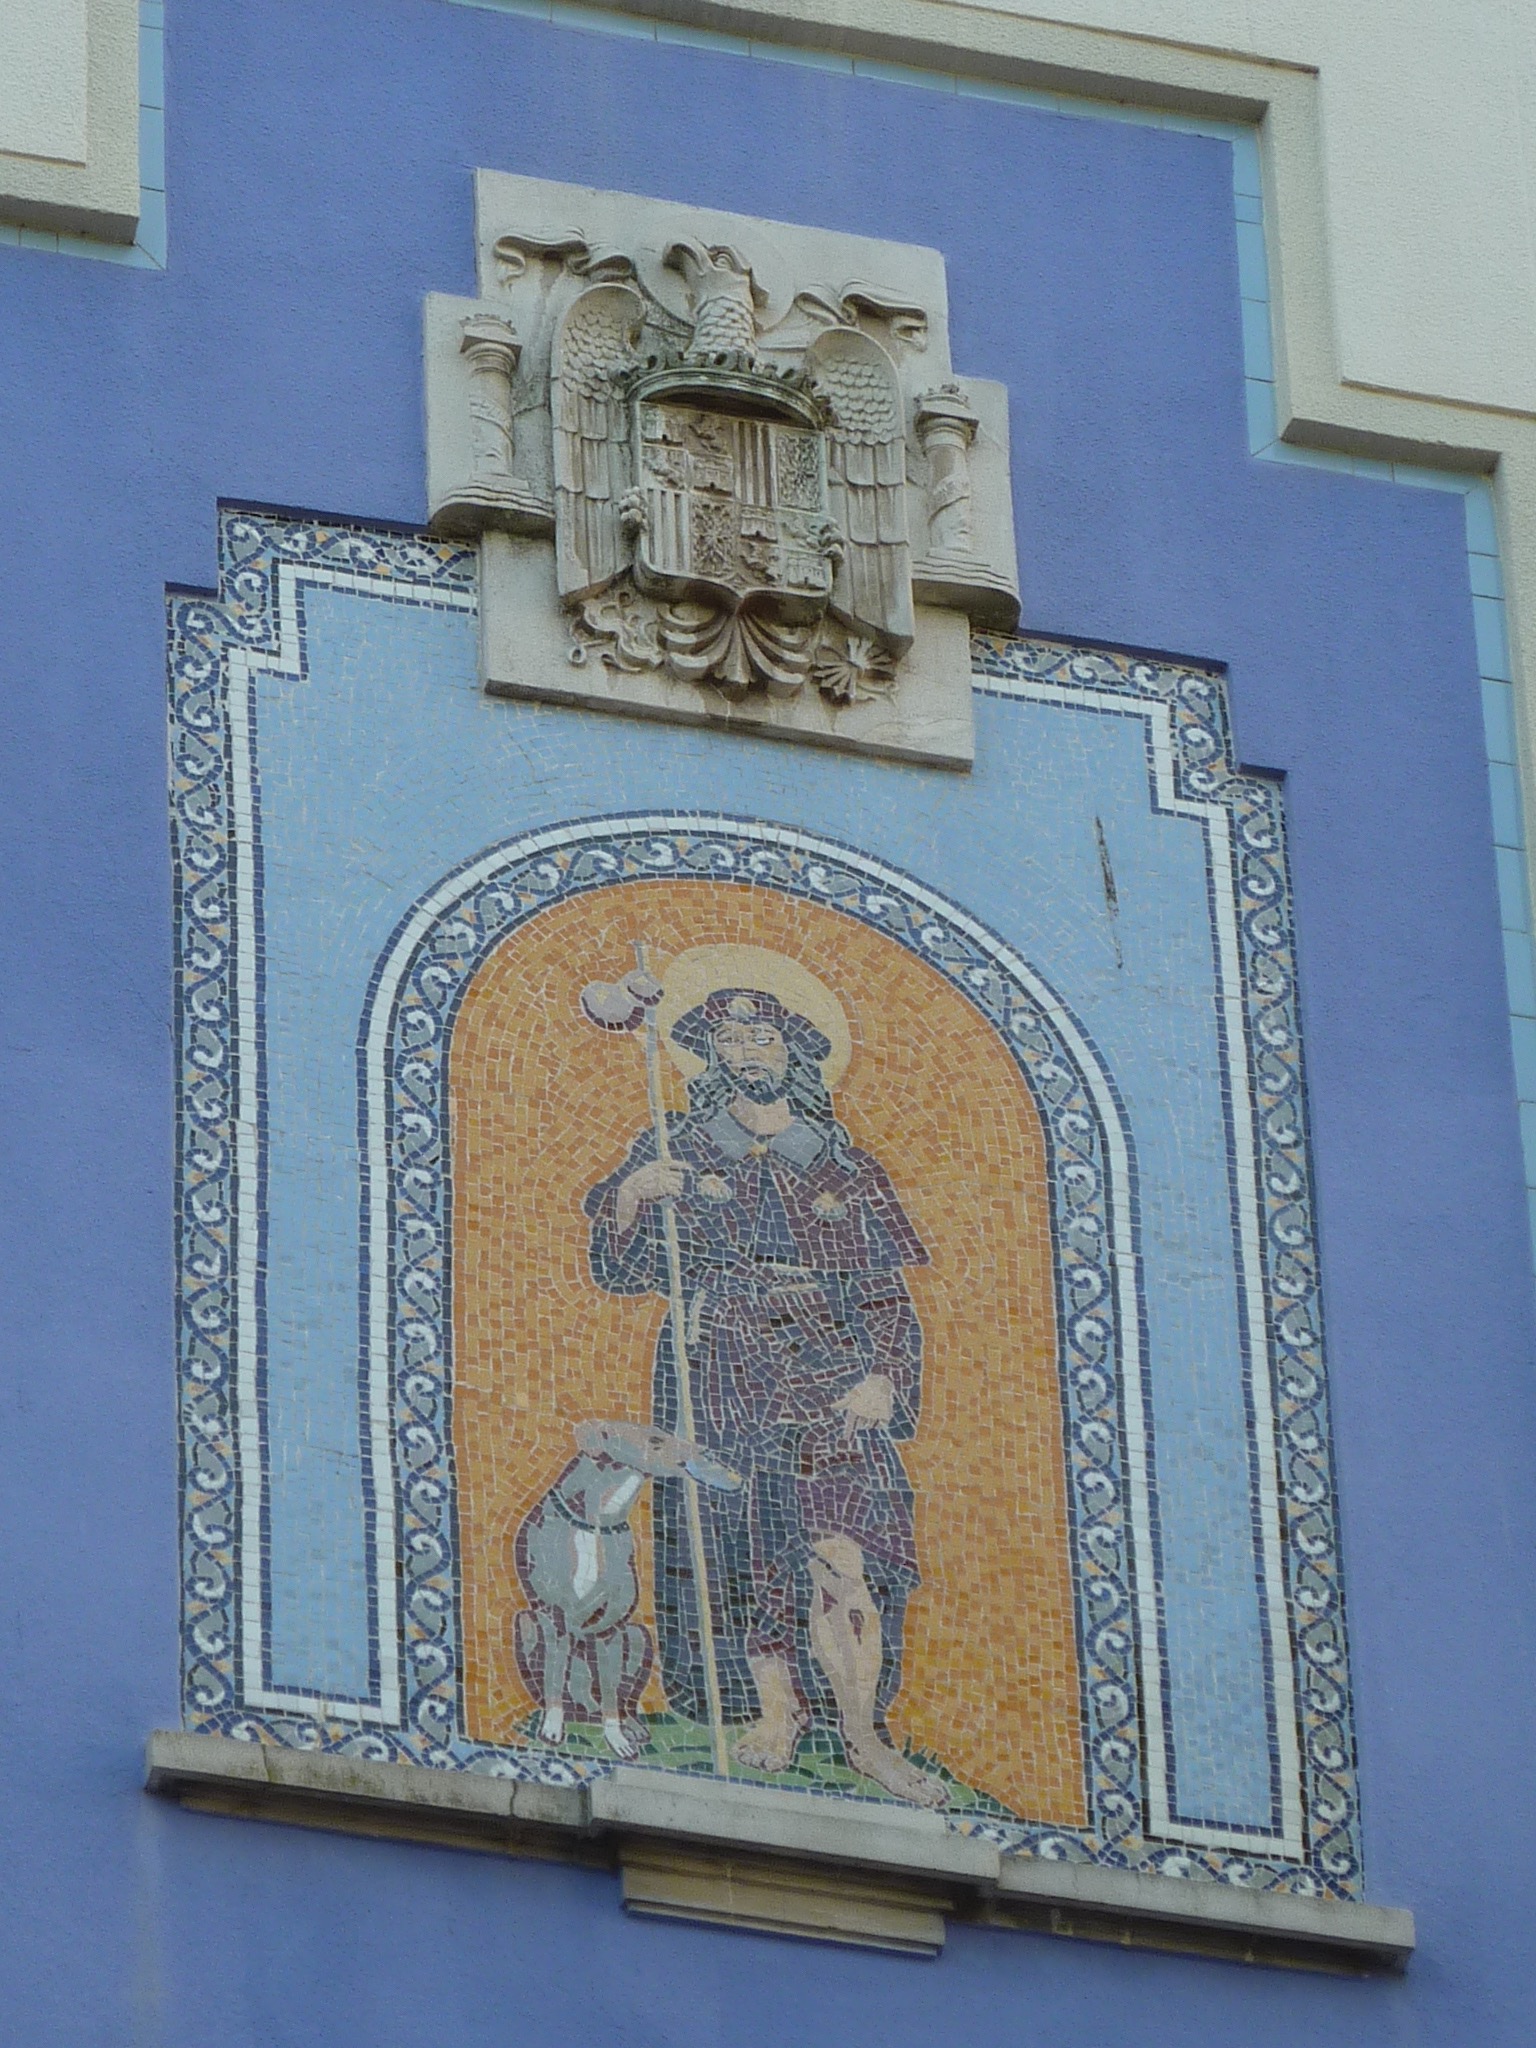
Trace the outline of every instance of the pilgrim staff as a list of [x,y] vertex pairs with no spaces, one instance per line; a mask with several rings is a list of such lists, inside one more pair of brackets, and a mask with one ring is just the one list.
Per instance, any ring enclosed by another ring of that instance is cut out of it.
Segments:
[[[636,969],[616,984],[588,984],[580,998],[583,1015],[601,1029],[629,1034],[643,1027],[647,1089],[658,1165],[673,1169],[662,1090],[656,1009],[664,988],[648,971],[645,941],[636,941]],[[696,1479],[684,1477],[688,1533],[714,1769],[723,1778],[731,1775],[719,1678],[703,1524]],[[689,1442],[697,1441],[692,1403],[681,1254],[673,1195],[661,1198],[669,1285],[669,1310],[677,1372],[678,1433]]]

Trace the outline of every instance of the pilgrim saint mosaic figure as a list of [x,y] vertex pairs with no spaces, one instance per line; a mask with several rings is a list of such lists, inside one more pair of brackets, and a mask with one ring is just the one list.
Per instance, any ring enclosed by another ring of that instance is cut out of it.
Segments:
[[[658,1028],[688,1080],[688,1111],[668,1119],[668,1162],[650,1129],[637,1136],[623,1164],[586,1195],[592,1276],[614,1295],[669,1295],[664,1216],[670,1207],[680,1245],[693,1427],[700,1443],[744,1478],[739,1493],[698,1493],[719,1695],[740,1765],[770,1775],[790,1770],[802,1738],[815,1726],[838,1728],[848,1764],[898,1799],[942,1805],[946,1789],[893,1746],[885,1716],[901,1685],[905,1605],[918,1579],[912,1492],[899,1447],[918,1427],[924,1337],[903,1273],[929,1258],[882,1162],[854,1144],[836,1116],[830,1088],[848,1064],[849,1029],[838,999],[799,963],[757,947],[699,947],[668,965]],[[708,1714],[693,1566],[679,1493],[655,1497],[655,1596],[662,1681],[673,1710],[698,1722]],[[669,1432],[678,1427],[677,1349],[670,1317],[657,1337],[652,1421]]]

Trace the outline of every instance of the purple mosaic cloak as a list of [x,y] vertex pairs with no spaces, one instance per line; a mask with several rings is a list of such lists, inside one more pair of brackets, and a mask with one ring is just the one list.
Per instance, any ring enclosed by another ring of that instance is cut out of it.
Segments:
[[[676,1162],[688,1168],[688,1188],[677,1204],[695,1435],[747,1481],[739,1495],[701,1495],[722,1688],[728,1719],[754,1719],[758,1707],[746,1660],[771,1652],[787,1656],[810,1706],[825,1708],[825,1688],[806,1650],[807,1558],[817,1540],[837,1534],[858,1543],[883,1619],[882,1707],[899,1689],[902,1624],[907,1594],[918,1579],[912,1493],[897,1445],[916,1430],[921,1398],[922,1332],[901,1271],[929,1259],[881,1163],[803,1120],[763,1142],[724,1110],[682,1121],[668,1139]],[[662,1204],[644,1203],[627,1233],[617,1230],[617,1193],[625,1177],[657,1156],[653,1133],[638,1137],[623,1165],[586,1196],[593,1277],[613,1294],[668,1294]],[[679,1488],[657,1488],[655,1578],[663,1680],[672,1706],[692,1719],[704,1718],[692,1581]],[[838,1399],[877,1372],[890,1380],[895,1403],[891,1423],[848,1433]],[[680,1425],[671,1318],[658,1337],[653,1384],[654,1421],[671,1431]]]

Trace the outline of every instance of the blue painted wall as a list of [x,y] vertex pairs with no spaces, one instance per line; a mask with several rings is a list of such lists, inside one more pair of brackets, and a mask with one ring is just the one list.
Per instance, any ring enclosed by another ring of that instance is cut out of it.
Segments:
[[[1520,2046],[1531,2040],[1533,1645],[1531,1292],[1459,501],[1246,456],[1228,150],[1213,140],[1075,120],[641,42],[586,37],[428,0],[200,0],[172,18],[169,52],[171,263],[166,275],[0,249],[0,1005],[4,1316],[0,1321],[0,1809],[10,1865],[0,1963],[5,2035],[29,2044],[308,2044],[527,2041],[654,2048],[977,2041]],[[218,495],[413,521],[423,513],[418,310],[424,291],[471,289],[471,170],[480,163],[940,245],[949,256],[957,363],[1012,385],[1026,624],[1229,661],[1244,757],[1287,770],[1372,1896],[1418,1912],[1423,1950],[1403,1982],[1343,1982],[957,1929],[936,1966],[624,1921],[608,1878],[180,1815],[138,1791],[142,1735],[177,1719],[170,1255],[169,911],[164,801],[163,583],[211,581]]]

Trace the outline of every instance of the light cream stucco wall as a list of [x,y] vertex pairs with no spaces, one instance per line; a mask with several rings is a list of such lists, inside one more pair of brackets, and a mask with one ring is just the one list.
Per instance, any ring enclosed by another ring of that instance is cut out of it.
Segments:
[[997,0],[985,9],[1316,68],[1325,190],[1325,232],[1341,376],[1350,383],[1536,413],[1536,0],[1052,0],[1045,8]]
[[132,242],[139,212],[138,0],[0,0],[0,221]]
[[[1536,0],[1048,0],[1050,16],[1004,0],[632,0],[638,13],[766,46],[779,41],[834,54],[875,75],[901,76],[906,66],[988,87],[1080,96],[1256,126],[1262,162],[1274,357],[1274,419],[1288,446],[1491,478],[1501,552],[1526,820],[1536,819],[1536,120]],[[1536,845],[1528,834],[1525,855],[1536,896]]]
[[87,67],[86,0],[4,0],[0,8],[0,152],[83,164],[86,158],[87,108]]

